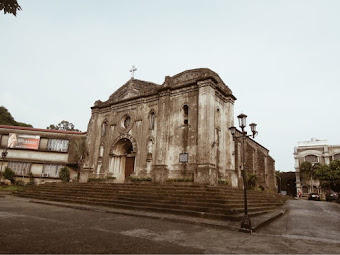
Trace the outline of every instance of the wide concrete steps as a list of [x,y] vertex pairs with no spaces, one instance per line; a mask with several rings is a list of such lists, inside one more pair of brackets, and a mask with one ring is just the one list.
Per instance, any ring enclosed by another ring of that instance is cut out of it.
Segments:
[[[15,192],[14,195],[33,199],[93,205],[136,210],[142,210],[162,213],[169,213],[214,219],[235,220],[239,220],[243,215],[243,191],[226,187],[215,187],[172,185],[163,185],[117,184],[48,184],[37,186],[21,191]],[[251,215],[257,215],[272,211],[283,204],[286,201],[280,196],[272,194],[261,193],[250,191],[248,197],[248,213]]]

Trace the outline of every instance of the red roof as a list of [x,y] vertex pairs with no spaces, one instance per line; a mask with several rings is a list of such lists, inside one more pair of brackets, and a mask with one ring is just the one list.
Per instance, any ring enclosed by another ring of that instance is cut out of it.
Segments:
[[87,133],[88,132],[82,132],[70,131],[58,130],[46,129],[42,129],[27,127],[16,126],[0,125],[0,128],[15,129],[20,130],[37,131],[41,132],[56,133],[73,134],[83,135]]

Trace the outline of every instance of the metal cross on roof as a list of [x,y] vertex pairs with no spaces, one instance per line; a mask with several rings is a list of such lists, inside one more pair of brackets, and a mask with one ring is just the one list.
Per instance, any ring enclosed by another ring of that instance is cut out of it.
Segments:
[[134,77],[134,72],[138,69],[134,67],[136,66],[133,65],[131,70],[130,70],[132,77],[133,79]]

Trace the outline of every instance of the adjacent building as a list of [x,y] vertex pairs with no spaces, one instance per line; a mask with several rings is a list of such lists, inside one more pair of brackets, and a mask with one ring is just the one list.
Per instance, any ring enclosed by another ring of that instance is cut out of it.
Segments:
[[300,193],[304,196],[306,196],[310,193],[317,193],[321,194],[324,193],[320,184],[320,180],[316,179],[311,175],[305,175],[301,173],[299,168],[301,163],[305,161],[309,161],[313,164],[329,164],[331,161],[340,159],[340,145],[328,145],[327,140],[320,140],[313,138],[309,141],[298,142],[298,146],[294,148],[295,169],[296,175],[296,185],[297,193],[301,192]]
[[[1,157],[1,172],[8,166],[15,172],[17,180],[22,178],[27,183],[30,171],[35,178],[37,183],[47,181],[59,181],[59,170],[66,165],[70,170],[71,178],[78,178],[78,154],[76,144],[85,139],[86,133],[55,130],[40,129],[25,127],[10,126],[0,125],[0,152],[3,157]],[[5,158],[3,152],[7,152]]]

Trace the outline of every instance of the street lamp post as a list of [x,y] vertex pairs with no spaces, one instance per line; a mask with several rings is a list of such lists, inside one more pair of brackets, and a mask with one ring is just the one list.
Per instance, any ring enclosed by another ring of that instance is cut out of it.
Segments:
[[246,137],[252,137],[254,138],[258,132],[256,130],[256,126],[258,126],[254,123],[249,124],[249,125],[251,129],[252,135],[247,135],[247,132],[244,130],[246,126],[246,121],[247,115],[243,114],[239,114],[241,115],[237,116],[239,123],[239,127],[241,128],[242,132],[241,131],[241,136],[236,136],[236,129],[235,127],[231,127],[229,128],[234,138],[242,138],[242,173],[244,185],[244,215],[242,219],[240,231],[252,232],[251,222],[248,214],[247,199],[247,175],[245,167],[245,141]]

